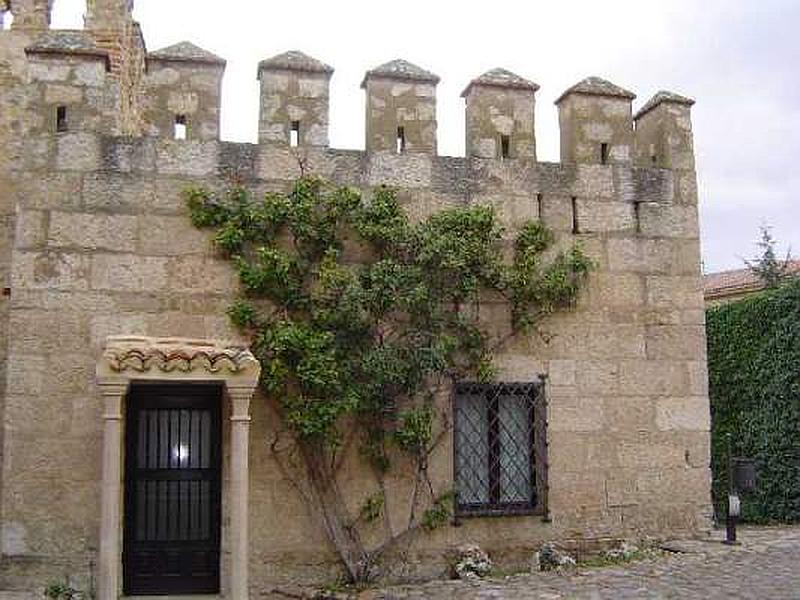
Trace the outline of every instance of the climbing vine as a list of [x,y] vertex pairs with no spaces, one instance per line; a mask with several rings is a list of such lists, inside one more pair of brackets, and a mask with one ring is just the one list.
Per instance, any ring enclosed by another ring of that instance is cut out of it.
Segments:
[[745,521],[759,523],[800,521],[800,377],[800,281],[789,281],[778,287],[734,303],[707,310],[710,394],[712,418],[712,451],[713,489],[717,519],[724,520],[728,486],[728,434],[730,434],[734,455],[755,458],[759,477],[756,491],[746,496],[742,504],[742,515]]
[[[306,499],[319,514],[353,581],[374,577],[380,557],[393,544],[418,530],[429,531],[448,521],[452,505],[452,490],[435,490],[427,473],[427,459],[445,435],[448,419],[436,403],[437,393],[454,380],[469,378],[485,381],[493,378],[492,355],[509,336],[490,336],[480,310],[488,301],[508,307],[508,335],[529,331],[546,315],[572,305],[592,264],[578,246],[552,253],[554,235],[538,221],[525,222],[513,241],[508,239],[491,207],[475,206],[446,209],[418,223],[411,223],[391,188],[380,187],[367,194],[311,176],[298,178],[289,194],[271,193],[256,199],[243,187],[233,187],[219,196],[199,188],[185,191],[194,226],[215,229],[214,244],[237,268],[243,294],[227,311],[233,322],[251,337],[253,352],[262,364],[261,386],[276,405],[303,459],[308,483]],[[388,534],[385,543],[368,550],[359,535],[359,524],[377,521],[388,509],[382,481],[397,455],[408,457],[414,465],[411,508],[406,530]],[[378,492],[367,499],[357,515],[349,515],[336,476],[344,446],[353,435],[375,476]]]

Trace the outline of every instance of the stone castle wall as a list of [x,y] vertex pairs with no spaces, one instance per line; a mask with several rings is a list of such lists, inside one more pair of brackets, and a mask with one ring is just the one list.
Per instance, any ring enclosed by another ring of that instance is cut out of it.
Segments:
[[[506,562],[520,561],[545,539],[585,540],[698,533],[710,525],[709,419],[696,189],[688,103],[679,97],[649,103],[633,120],[629,97],[591,81],[559,102],[566,155],[561,163],[536,163],[532,125],[526,122],[536,88],[502,74],[476,80],[465,97],[474,99],[467,157],[435,156],[435,76],[403,65],[373,70],[364,81],[376,127],[368,127],[367,153],[327,148],[327,65],[296,56],[262,63],[262,142],[258,146],[217,141],[219,63],[186,47],[159,60],[176,60],[175,76],[156,70],[143,80],[144,116],[156,126],[149,137],[115,137],[120,122],[110,123],[120,85],[95,54],[24,54],[32,39],[19,32],[1,32],[1,92],[0,132],[15,150],[3,157],[0,185],[0,269],[11,295],[0,298],[0,324],[8,359],[4,405],[0,589],[30,590],[68,572],[89,578],[98,551],[102,403],[92,374],[106,337],[115,334],[209,338],[238,337],[223,313],[238,289],[232,268],[213,254],[208,233],[193,229],[180,192],[189,185],[221,189],[233,178],[259,191],[287,189],[301,168],[366,191],[383,184],[396,186],[409,213],[417,220],[451,205],[492,204],[510,231],[529,219],[540,219],[556,232],[561,248],[579,240],[597,264],[576,308],[548,319],[541,334],[514,341],[499,354],[500,380],[529,381],[548,374],[549,521],[539,516],[467,519],[415,539],[408,552],[414,570],[427,574],[442,572],[444,551],[463,541],[475,541]],[[272,455],[271,445],[281,429],[272,401],[259,396],[253,402],[250,497],[251,596],[290,581],[331,581],[339,571],[325,535]],[[47,129],[54,107],[46,100],[56,87],[64,95],[82,93],[71,114],[87,116],[62,133]],[[354,511],[373,490],[354,449],[341,482]],[[188,97],[206,125],[187,141],[171,141],[167,116],[185,107]],[[448,437],[430,461],[432,478],[442,490],[452,486],[452,440]],[[487,303],[481,310],[490,328],[503,327],[504,307]],[[300,146],[290,148],[286,120],[301,122]],[[393,137],[398,122],[404,127],[408,152],[395,153]],[[404,481],[390,480],[391,497],[403,498]],[[399,505],[390,510],[392,524],[399,528],[405,510]],[[499,156],[502,137],[510,136],[510,157]],[[181,84],[170,91],[168,78]]]

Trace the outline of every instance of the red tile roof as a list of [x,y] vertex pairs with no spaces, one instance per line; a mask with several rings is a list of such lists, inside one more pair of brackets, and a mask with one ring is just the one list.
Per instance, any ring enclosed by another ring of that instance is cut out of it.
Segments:
[[[704,292],[706,298],[712,298],[750,291],[755,291],[763,288],[763,284],[749,267],[744,269],[732,270],[708,274],[704,275]],[[788,266],[787,273],[791,275],[800,274],[800,260],[790,260]]]

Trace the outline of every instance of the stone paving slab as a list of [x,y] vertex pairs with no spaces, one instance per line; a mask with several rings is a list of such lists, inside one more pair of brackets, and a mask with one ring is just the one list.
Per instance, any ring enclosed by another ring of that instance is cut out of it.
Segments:
[[372,590],[359,595],[359,600],[404,600],[419,599],[442,600],[448,599],[469,600],[509,599],[530,600],[638,600],[686,599],[800,600],[800,527],[748,528],[740,530],[741,546],[727,546],[720,543],[721,537],[718,533],[712,540],[687,542],[669,545],[684,551],[669,553],[661,557],[609,568],[580,569],[570,574],[538,573],[472,582],[450,581]]

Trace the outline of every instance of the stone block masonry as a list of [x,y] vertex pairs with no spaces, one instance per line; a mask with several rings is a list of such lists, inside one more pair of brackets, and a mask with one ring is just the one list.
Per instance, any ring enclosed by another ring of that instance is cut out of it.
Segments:
[[[107,337],[116,335],[238,340],[223,311],[238,292],[232,267],[214,253],[208,234],[192,227],[180,192],[190,184],[222,189],[234,180],[258,191],[285,190],[303,170],[369,193],[377,185],[394,185],[410,216],[418,220],[447,207],[492,204],[510,233],[528,219],[539,219],[556,232],[559,248],[579,241],[597,265],[576,307],[548,319],[537,333],[511,342],[497,357],[501,381],[531,381],[548,374],[549,515],[461,519],[458,525],[417,537],[408,552],[409,569],[420,576],[444,573],[446,550],[468,540],[511,564],[545,541],[695,534],[710,526],[709,428],[696,183],[689,99],[660,92],[634,116],[632,92],[594,77],[568,89],[558,102],[562,144],[561,163],[537,162],[533,114],[537,84],[499,68],[472,80],[464,92],[467,114],[466,157],[436,155],[436,85],[438,76],[400,59],[368,71],[363,84],[367,98],[365,151],[331,149],[328,144],[329,65],[293,50],[262,62],[258,146],[219,141],[220,87],[225,61],[187,42],[141,56],[128,1],[94,0],[84,32],[48,31],[40,3],[13,3],[22,13],[11,32],[0,32],[0,164],[0,398],[4,418],[1,488],[2,517],[0,589],[32,591],[70,571],[78,582],[91,579],[101,545],[101,488],[106,431],[113,429],[103,394],[92,378]],[[339,570],[323,530],[279,469],[269,443],[281,429],[273,399],[256,396],[251,404],[249,501],[249,597],[291,581],[331,581]],[[370,476],[354,454],[342,485],[355,510],[371,489]],[[430,464],[431,476],[442,489],[453,486],[452,438]],[[241,568],[242,562],[232,561],[231,531],[223,529],[223,573]],[[503,328],[503,307],[485,306],[488,327]],[[223,584],[224,597],[247,597]],[[404,482],[390,483],[401,494]]]

